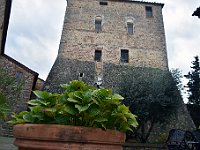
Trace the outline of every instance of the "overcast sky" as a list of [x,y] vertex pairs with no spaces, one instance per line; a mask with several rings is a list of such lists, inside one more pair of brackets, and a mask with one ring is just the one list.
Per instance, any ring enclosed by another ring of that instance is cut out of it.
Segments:
[[[9,27],[6,45],[6,54],[12,57],[18,61],[25,65],[31,69],[39,73],[40,78],[45,80],[54,62],[57,55],[61,34],[63,22],[66,6],[66,0],[13,0],[12,8]],[[167,46],[169,66],[171,68],[178,68],[182,70],[185,75],[189,70],[190,72],[191,61],[193,61],[195,55],[200,55],[200,18],[192,16],[193,11],[200,6],[200,1],[194,0],[148,0],[149,2],[153,2],[164,3],[163,14],[165,29]]]

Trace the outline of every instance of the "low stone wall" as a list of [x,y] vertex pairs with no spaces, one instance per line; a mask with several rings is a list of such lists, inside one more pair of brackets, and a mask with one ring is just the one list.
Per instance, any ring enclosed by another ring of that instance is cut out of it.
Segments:
[[141,143],[130,143],[128,142],[124,144],[123,149],[124,150],[134,150],[132,149],[137,150],[156,150],[160,149],[158,150],[163,150],[167,149],[167,145],[165,144],[155,144]]

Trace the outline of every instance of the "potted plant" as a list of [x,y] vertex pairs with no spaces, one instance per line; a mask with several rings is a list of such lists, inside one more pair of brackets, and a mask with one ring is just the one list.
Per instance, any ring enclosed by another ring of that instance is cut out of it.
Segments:
[[36,99],[31,100],[28,102],[30,111],[24,111],[17,114],[13,114],[14,119],[10,121],[14,126],[13,132],[16,139],[14,144],[19,147],[19,150],[31,149],[50,150],[62,150],[66,149],[75,150],[79,149],[90,150],[121,150],[125,140],[125,136],[124,132],[128,130],[132,130],[132,128],[137,126],[136,116],[132,114],[126,106],[120,103],[123,97],[118,94],[112,94],[111,90],[103,88],[97,89],[93,87],[85,85],[83,81],[73,80],[69,85],[65,84],[61,86],[64,90],[62,94],[56,93],[50,93],[46,91],[35,91]]

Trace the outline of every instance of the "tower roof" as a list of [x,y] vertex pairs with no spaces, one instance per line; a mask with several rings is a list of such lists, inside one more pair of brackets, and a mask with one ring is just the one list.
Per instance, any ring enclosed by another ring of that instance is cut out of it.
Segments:
[[107,1],[112,1],[123,2],[136,3],[143,3],[147,4],[160,5],[161,5],[163,9],[164,5],[163,3],[149,2],[144,1],[132,0],[109,0]]

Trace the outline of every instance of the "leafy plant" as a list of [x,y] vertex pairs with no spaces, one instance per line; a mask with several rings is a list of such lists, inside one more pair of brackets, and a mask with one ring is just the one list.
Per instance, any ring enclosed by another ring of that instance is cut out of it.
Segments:
[[3,119],[6,113],[7,114],[9,112],[9,108],[6,102],[6,97],[4,95],[0,94],[0,119]]
[[108,129],[115,129],[121,131],[125,131],[129,130],[132,131],[133,127],[137,126],[136,116],[132,114],[126,106],[120,103],[124,98],[118,94],[112,94],[111,90],[103,88],[99,89],[96,89],[93,87],[85,85],[82,81],[75,80],[67,84],[62,85],[64,92],[60,94],[58,93],[50,93],[46,91],[35,91],[34,93],[37,97],[37,99],[30,100],[28,103],[30,106],[30,111],[24,111],[17,114],[13,114],[14,119],[9,122],[13,124],[30,123],[53,124],[74,125],[79,126],[94,127]]
[[183,78],[182,71],[180,69],[176,68],[177,69],[171,69],[170,71],[176,85],[181,95],[182,92],[184,92],[184,88],[181,80]]
[[11,76],[6,70],[0,67],[0,119],[4,119],[6,114],[8,114],[9,113],[11,108],[14,104],[12,100],[12,103],[11,100],[15,99],[15,100],[19,99],[24,82],[20,81],[17,81],[15,77]]
[[176,86],[176,81],[172,77],[169,71],[159,70],[161,69],[145,68],[137,68],[133,69],[126,69],[126,72],[122,74],[123,78],[121,85],[121,89],[120,94],[125,97],[124,103],[130,107],[131,112],[138,116],[138,121],[139,125],[133,134],[127,136],[133,136],[137,137],[140,141],[144,143],[148,142],[148,139],[152,132],[155,125],[160,123],[161,124],[166,124],[174,114],[175,114],[181,100],[180,92]]

